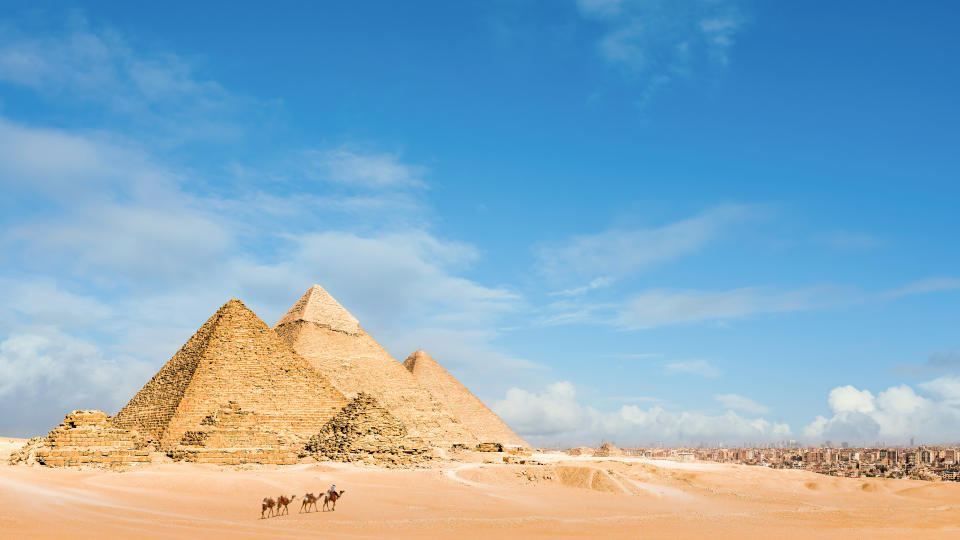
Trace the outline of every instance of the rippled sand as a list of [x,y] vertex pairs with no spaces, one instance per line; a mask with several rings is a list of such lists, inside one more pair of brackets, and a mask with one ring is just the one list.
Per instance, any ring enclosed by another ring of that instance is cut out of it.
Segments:
[[[118,472],[0,465],[0,538],[339,538],[585,538],[960,538],[960,484],[899,480],[840,479],[804,472],[707,463],[683,463],[620,459],[573,458],[559,455],[534,456],[546,465],[484,464],[490,455],[474,454],[461,461],[440,463],[429,469],[395,470],[326,463],[238,470],[202,465],[164,463]],[[347,491],[335,512],[298,513],[303,493],[321,491],[333,482]],[[260,520],[262,497],[297,494],[289,515]],[[0,458],[21,441],[0,438]]]

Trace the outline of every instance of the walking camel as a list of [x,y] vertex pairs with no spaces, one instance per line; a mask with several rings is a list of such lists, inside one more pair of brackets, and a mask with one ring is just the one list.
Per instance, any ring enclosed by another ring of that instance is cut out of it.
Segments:
[[267,517],[272,517],[276,503],[272,498],[267,497],[262,500],[262,508],[261,519],[264,519],[264,514],[267,513]]
[[281,511],[280,509],[282,506],[282,511],[287,514],[289,514],[288,506],[291,501],[296,498],[296,495],[291,495],[289,498],[284,495],[280,495],[277,500],[277,508],[278,510],[277,515],[281,515]]
[[312,506],[315,512],[317,509],[317,502],[319,499],[319,497],[307,492],[303,497],[300,510],[301,513],[304,512],[304,508],[309,514],[311,506]]
[[323,507],[323,511],[326,511],[329,503],[331,506],[331,510],[335,511],[336,502],[343,494],[346,490],[342,490],[338,492],[335,491],[329,492],[324,496]]

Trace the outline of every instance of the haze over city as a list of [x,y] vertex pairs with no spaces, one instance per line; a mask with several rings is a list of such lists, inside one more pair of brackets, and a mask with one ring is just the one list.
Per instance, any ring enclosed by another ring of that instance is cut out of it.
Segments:
[[726,0],[679,2],[635,1],[411,3],[239,6],[222,3],[174,4],[157,11],[139,5],[38,1],[0,11],[0,317],[0,434],[17,438],[44,434],[74,408],[117,412],[222,303],[236,296],[272,326],[313,282],[321,284],[398,360],[424,347],[520,435],[536,445],[758,445],[786,442],[907,445],[960,442],[960,263],[958,63],[957,7],[936,3],[845,2],[792,5]]

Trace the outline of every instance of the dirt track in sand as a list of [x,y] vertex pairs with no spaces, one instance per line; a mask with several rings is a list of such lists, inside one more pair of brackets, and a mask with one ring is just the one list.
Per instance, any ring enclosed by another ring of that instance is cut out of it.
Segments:
[[[474,455],[465,462],[447,462],[428,469],[393,470],[327,463],[241,470],[189,464],[157,464],[121,472],[0,465],[0,537],[5,538],[256,538],[574,538],[595,537],[618,538],[960,538],[960,483],[935,483],[901,480],[840,479],[805,472],[705,463],[675,463],[613,458],[608,460],[547,455],[537,457],[547,465],[511,465],[478,463],[486,456]],[[335,512],[297,513],[303,493],[321,491],[333,482],[347,491]],[[285,493],[297,495],[288,515],[260,520],[260,499]],[[0,457],[21,442],[0,440]]]

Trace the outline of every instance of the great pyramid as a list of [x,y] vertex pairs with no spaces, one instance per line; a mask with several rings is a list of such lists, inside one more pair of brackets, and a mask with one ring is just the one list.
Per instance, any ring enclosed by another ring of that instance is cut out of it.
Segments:
[[345,397],[238,299],[232,299],[221,307],[129,402],[112,420],[116,426],[137,431],[139,436],[164,450],[175,449],[187,431],[200,431],[205,418],[230,404],[258,413],[258,424],[270,431],[305,439],[314,434],[347,403]]
[[528,447],[529,445],[509,427],[506,423],[428,354],[421,350],[410,355],[403,364],[432,395],[446,405],[477,439],[482,442],[495,442],[503,445]]
[[369,393],[393,415],[406,425],[412,436],[417,437],[432,445],[446,446],[458,443],[475,444],[476,438],[398,362],[378,343],[359,326],[358,321],[319,285],[313,285],[278,322],[274,328],[278,334],[319,371],[345,396],[352,398],[361,392]]

